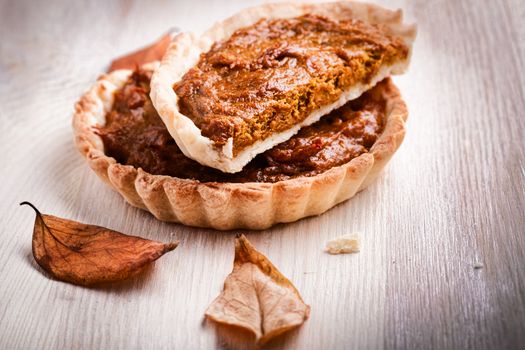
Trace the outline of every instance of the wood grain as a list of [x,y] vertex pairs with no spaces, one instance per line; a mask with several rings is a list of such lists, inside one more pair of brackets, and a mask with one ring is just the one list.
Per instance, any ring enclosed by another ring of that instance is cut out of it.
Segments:
[[[382,177],[366,191],[321,216],[259,232],[247,232],[248,238],[294,283],[311,309],[311,317],[301,329],[272,344],[275,348],[326,349],[359,348],[512,349],[525,344],[525,48],[525,6],[521,0],[479,1],[381,1],[385,6],[403,8],[408,18],[418,22],[419,32],[410,73],[395,79],[410,108],[407,138]],[[158,222],[145,212],[131,207],[95,177],[74,148],[70,124],[74,102],[114,57],[146,44],[174,26],[187,30],[203,30],[213,22],[257,1],[135,1],[45,2],[1,0],[0,5],[0,165],[0,349],[222,348],[212,329],[202,322],[204,310],[219,292],[232,266],[234,232],[225,233]],[[33,213],[17,203],[29,199],[45,212],[159,240],[181,240],[180,248],[160,260],[148,275],[117,287],[101,290],[81,288],[47,279],[34,263],[30,249]],[[322,252],[325,240],[351,232],[360,232],[363,246],[359,254],[331,256]]]

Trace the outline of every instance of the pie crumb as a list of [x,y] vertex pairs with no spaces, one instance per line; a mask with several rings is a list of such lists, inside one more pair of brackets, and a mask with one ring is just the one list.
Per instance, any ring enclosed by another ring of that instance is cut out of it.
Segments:
[[355,253],[360,251],[360,237],[356,234],[348,234],[333,239],[327,242],[325,251],[330,254],[338,254]]

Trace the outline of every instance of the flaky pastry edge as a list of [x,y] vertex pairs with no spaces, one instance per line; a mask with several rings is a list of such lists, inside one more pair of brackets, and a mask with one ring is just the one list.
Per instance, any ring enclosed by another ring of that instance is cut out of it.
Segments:
[[[403,16],[401,10],[393,11],[372,4],[348,1],[311,4],[303,3],[288,3],[266,4],[246,9],[227,19],[217,23],[199,37],[189,33],[181,33],[175,37],[163,58],[160,66],[153,75],[151,83],[151,95],[152,101],[168,130],[184,154],[204,165],[226,172],[234,173],[240,171],[252,159],[257,155],[288,139],[295,134],[303,127],[317,122],[322,116],[356,98],[389,75],[403,73],[409,65],[412,48],[412,43],[416,34],[416,26],[402,23]],[[358,84],[344,92],[338,100],[313,112],[304,120],[286,131],[276,133],[247,147],[233,158],[233,138],[229,139],[226,145],[218,149],[211,140],[201,134],[200,130],[191,119],[180,112],[178,106],[178,98],[172,86],[198,61],[200,53],[207,52],[213,43],[228,38],[237,29],[253,24],[263,18],[286,18],[295,17],[309,13],[323,15],[336,20],[355,18],[374,24],[384,24],[392,34],[402,37],[409,47],[410,51],[407,59],[389,66],[383,65],[368,84]]]

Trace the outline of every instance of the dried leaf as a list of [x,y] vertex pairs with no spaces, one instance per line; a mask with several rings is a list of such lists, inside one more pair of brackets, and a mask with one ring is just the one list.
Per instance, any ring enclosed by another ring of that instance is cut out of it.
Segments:
[[175,30],[172,30],[163,36],[152,44],[148,46],[113,60],[108,69],[108,73],[118,69],[133,69],[144,64],[160,60],[164,54],[171,41],[172,35]]
[[136,274],[149,264],[166,253],[176,248],[179,242],[166,244],[120,233],[115,231],[98,226],[84,224],[50,215],[41,214],[30,202],[24,202],[19,205],[29,205],[35,210],[36,214],[32,243],[33,255],[39,265],[56,279],[75,284],[87,286],[124,280]]
[[260,346],[272,338],[300,325],[308,318],[310,308],[304,302],[296,289],[289,280],[280,273],[266,257],[254,249],[245,236],[241,235],[237,237],[235,244],[235,255],[233,271],[226,279],[222,293],[213,301],[206,311],[206,317],[222,325],[237,327],[247,330],[255,336],[255,340]]

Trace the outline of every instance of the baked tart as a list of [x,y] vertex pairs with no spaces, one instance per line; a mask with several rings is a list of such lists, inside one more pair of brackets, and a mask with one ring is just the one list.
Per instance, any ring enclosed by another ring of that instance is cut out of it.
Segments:
[[356,98],[389,75],[402,73],[408,65],[416,26],[403,24],[401,11],[391,11],[374,5],[345,1],[332,3],[312,4],[269,4],[247,9],[215,25],[199,37],[184,32],[175,37],[163,58],[159,69],[154,73],[151,84],[151,98],[165,125],[183,153],[201,164],[231,173],[238,172],[256,156],[287,140],[303,127],[315,123],[323,116]]
[[92,89],[87,92],[76,105],[73,121],[76,145],[98,176],[117,191],[132,205],[149,211],[158,219],[192,226],[207,227],[224,230],[240,228],[263,229],[278,223],[291,222],[308,216],[320,214],[365,188],[378,174],[402,142],[405,133],[404,122],[407,116],[406,106],[394,84],[387,78],[358,98],[333,111],[316,123],[304,128],[288,140],[257,156],[245,166],[241,172],[230,174],[203,165],[185,156],[171,136],[149,98],[152,66],[134,70],[118,70],[100,77]]

